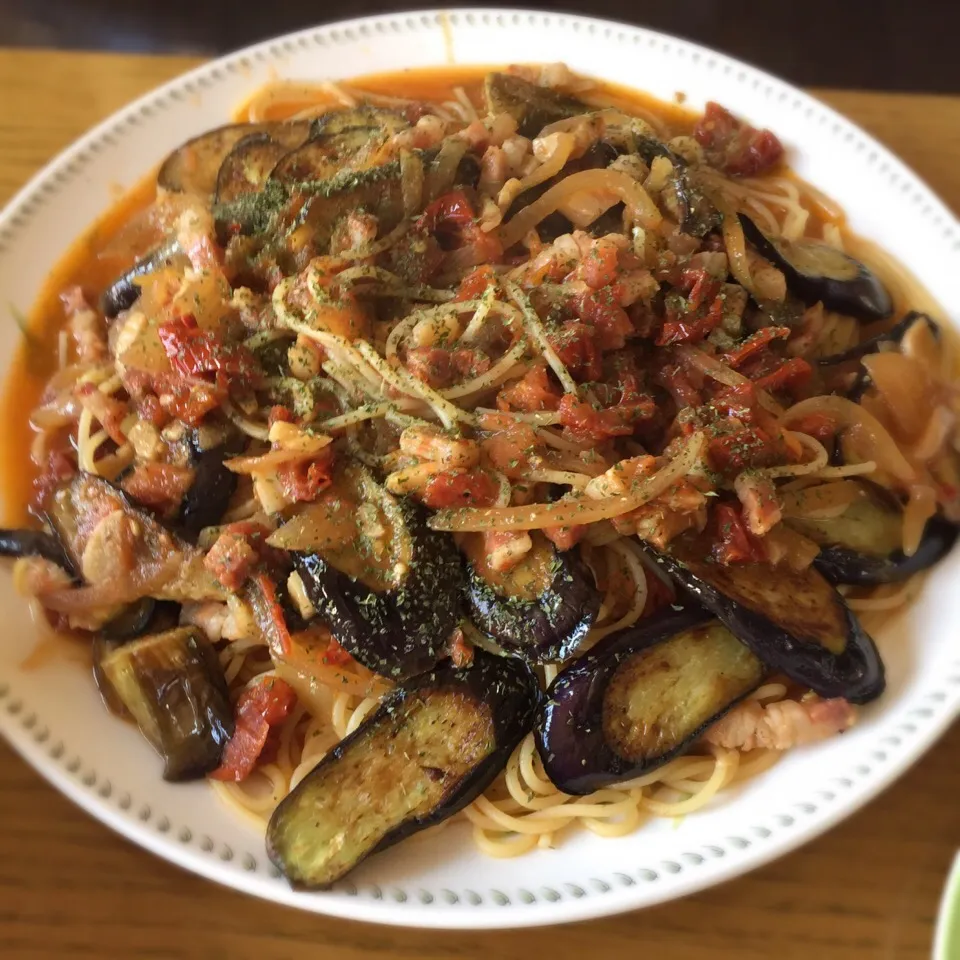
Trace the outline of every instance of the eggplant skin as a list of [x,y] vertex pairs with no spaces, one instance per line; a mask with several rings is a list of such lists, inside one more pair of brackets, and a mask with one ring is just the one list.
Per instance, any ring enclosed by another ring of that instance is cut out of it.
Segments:
[[792,293],[807,304],[812,305],[819,301],[828,309],[867,322],[885,319],[892,315],[894,307],[890,293],[874,273],[862,263],[824,244],[814,241],[797,241],[793,249],[820,250],[820,256],[828,255],[836,261],[842,261],[854,274],[850,277],[841,277],[802,272],[786,255],[783,248],[790,249],[787,241],[768,238],[752,220],[743,213],[738,216],[748,241],[755,246],[760,254],[769,260],[784,273],[788,287]]
[[76,573],[74,566],[59,540],[54,536],[44,531],[25,529],[0,529],[0,555],[17,558],[29,556],[38,556],[51,561],[72,574]]
[[101,297],[101,307],[107,319],[113,319],[121,312],[130,308],[139,299],[141,291],[137,281],[144,276],[162,269],[181,253],[179,242],[174,238],[160,245],[135,263],[132,267],[114,281],[104,292]]
[[532,725],[541,695],[536,677],[525,663],[476,650],[471,665],[457,668],[449,661],[396,687],[360,727],[331,750],[276,809],[267,828],[267,854],[295,888],[326,889],[365,858],[454,815],[474,800],[494,779]]
[[164,760],[164,780],[179,781],[199,778],[219,766],[223,748],[234,732],[234,719],[225,678],[216,651],[197,628],[185,627],[147,636],[115,648],[105,654],[99,662],[100,675],[106,680],[119,702],[136,721],[142,733]]
[[888,490],[862,479],[858,483],[861,493],[838,518],[822,519],[789,518],[785,521],[789,526],[817,543],[822,549],[813,563],[830,583],[868,586],[901,581],[936,564],[954,548],[958,534],[958,525],[939,513],[928,519],[917,549],[912,556],[906,556],[901,549],[903,511],[899,502]]
[[885,688],[885,670],[877,648],[835,589],[812,567],[800,573],[759,563],[728,567],[715,563],[700,543],[680,538],[671,547],[671,553],[660,554],[647,546],[647,551],[673,578],[714,615],[770,668],[777,669],[825,698],[842,697],[853,703],[866,703],[878,697]]
[[463,580],[461,560],[452,539],[427,527],[425,511],[411,501],[403,500],[402,507],[404,522],[413,544],[412,562],[402,584],[397,590],[375,591],[338,570],[318,554],[294,553],[295,564],[310,600],[328,624],[335,639],[355,658],[370,669],[393,680],[402,680],[427,670],[436,664],[459,619]]
[[553,783],[566,794],[582,795],[654,770],[687,750],[711,724],[763,682],[764,665],[705,609],[689,601],[680,609],[670,608],[636,626],[608,636],[556,677],[540,710],[535,729],[536,744],[544,768]]
[[558,662],[571,656],[588,634],[599,610],[601,598],[593,582],[592,575],[575,549],[555,553],[555,571],[548,588],[534,602],[504,596],[495,591],[466,561],[467,579],[466,599],[472,622],[506,651],[535,664]]
[[815,561],[816,566],[830,583],[866,586],[903,581],[914,575],[935,565],[947,555],[955,546],[959,532],[958,525],[938,513],[928,520],[920,543],[915,553],[907,557],[900,549],[886,557],[872,557],[849,550],[839,545],[824,546]]
[[240,452],[243,445],[242,438],[236,437],[216,446],[201,450],[194,435],[191,441],[193,465],[195,472],[194,479],[181,504],[177,525],[178,531],[188,540],[195,541],[202,528],[219,524],[237,487],[237,475],[224,467],[224,460]]

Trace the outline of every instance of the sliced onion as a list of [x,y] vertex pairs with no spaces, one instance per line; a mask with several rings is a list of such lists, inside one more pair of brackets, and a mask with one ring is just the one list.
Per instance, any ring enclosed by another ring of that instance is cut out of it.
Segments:
[[640,184],[626,173],[605,169],[593,169],[572,174],[548,190],[540,197],[522,210],[501,228],[500,235],[505,250],[519,241],[544,218],[555,211],[578,192],[607,190],[613,192],[625,203],[630,219],[647,229],[653,229],[661,223],[662,217],[655,204]]
[[830,418],[839,430],[856,430],[862,443],[861,450],[870,454],[863,459],[875,461],[878,467],[888,472],[902,482],[908,483],[914,480],[915,472],[889,433],[879,420],[861,406],[846,398],[835,396],[816,396],[800,402],[786,411],[781,418],[781,426],[790,426],[810,414],[822,414]]
[[441,511],[429,520],[429,525],[435,530],[470,532],[488,530],[531,530],[554,526],[583,525],[613,518],[630,512],[654,499],[686,476],[696,465],[701,455],[705,440],[701,432],[692,434],[682,453],[654,474],[636,484],[629,495],[598,499],[572,498],[549,504],[537,504],[499,508],[465,508]]

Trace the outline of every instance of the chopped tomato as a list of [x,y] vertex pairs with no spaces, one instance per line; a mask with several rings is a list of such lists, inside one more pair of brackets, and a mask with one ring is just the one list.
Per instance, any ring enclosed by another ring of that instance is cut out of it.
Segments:
[[578,382],[598,381],[602,375],[602,356],[597,342],[598,336],[594,329],[581,322],[573,321],[565,321],[557,331],[549,333],[547,338],[560,360]]
[[707,303],[711,303],[718,294],[721,286],[720,282],[714,279],[708,271],[702,267],[687,266],[682,270],[679,288],[687,292],[687,298],[690,308],[694,310]]
[[544,528],[543,533],[560,551],[565,551],[570,549],[580,541],[587,531],[587,525],[574,525],[570,526],[559,526]]
[[790,429],[811,436],[824,443],[832,439],[837,431],[837,427],[832,418],[825,414],[819,413],[811,413],[792,423]]
[[276,470],[276,480],[286,498],[292,502],[309,502],[315,500],[319,494],[331,484],[331,471],[334,457],[332,445],[323,449],[315,458],[309,461],[293,462],[279,465]]
[[331,637],[321,659],[324,664],[335,666],[343,666],[354,662],[354,659],[348,651],[343,647],[332,637]]
[[455,301],[463,301],[477,299],[483,295],[491,284],[495,282],[496,275],[491,265],[485,264],[474,269],[461,280],[456,294]]
[[291,423],[295,420],[293,413],[286,407],[282,405],[272,405],[268,414],[268,425],[272,426],[274,423],[281,422]]
[[[699,343],[722,323],[724,302],[721,296],[714,295],[707,311],[697,308],[685,313],[678,313],[671,309],[667,310],[667,318],[655,342],[659,347],[675,343]],[[687,300],[692,305],[693,300]]]
[[146,461],[138,464],[121,482],[122,489],[132,497],[144,505],[162,511],[178,506],[195,478],[195,472],[192,468],[157,462]]
[[574,279],[583,281],[594,290],[598,290],[609,285],[615,281],[619,273],[618,246],[608,241],[595,243],[582,258],[573,273]]
[[503,247],[494,232],[486,233],[477,225],[473,208],[463,191],[454,191],[440,197],[428,206],[416,223],[416,228],[435,236],[443,250],[454,250],[473,245],[477,255],[477,262],[487,264],[498,262],[503,256]]
[[586,442],[601,442],[615,436],[627,436],[633,433],[637,421],[652,417],[657,409],[651,396],[640,391],[636,378],[631,375],[625,375],[621,384],[619,401],[605,408],[597,409],[588,402],[566,393],[561,400],[559,410],[561,423],[576,440]]
[[747,468],[766,467],[775,465],[787,459],[787,450],[781,439],[772,437],[760,427],[746,427],[737,431],[710,439],[707,448],[708,458],[713,469],[725,475],[732,476]]
[[252,773],[265,749],[272,729],[282,723],[296,704],[296,696],[292,687],[279,677],[269,676],[255,683],[242,692],[235,706],[235,729],[233,735],[224,748],[220,766],[209,775],[215,780],[242,782]]
[[784,149],[777,137],[768,130],[759,130],[741,121],[719,104],[711,101],[707,104],[705,114],[694,127],[693,136],[703,147],[709,162],[731,176],[755,176],[775,166],[783,157]]
[[787,339],[791,333],[790,327],[780,326],[782,327],[766,327],[755,332],[720,357],[723,362],[735,369],[748,360],[753,358],[761,352],[773,341],[780,338]]
[[251,352],[241,344],[226,342],[217,332],[201,330],[193,316],[186,315],[158,326],[158,335],[175,374],[184,379],[206,378],[211,375],[218,384],[225,384],[233,380],[256,382],[258,373],[257,361]]
[[756,389],[753,383],[747,382],[735,386],[725,387],[714,396],[709,405],[715,413],[732,419],[736,419],[744,423],[751,423],[755,420],[758,408]]
[[417,227],[442,237],[449,236],[455,239],[461,230],[474,222],[475,216],[472,206],[463,191],[453,191],[438,198],[427,206],[417,222]]
[[529,370],[521,379],[512,384],[501,389],[497,396],[497,408],[504,411],[514,410],[528,412],[557,410],[561,397],[551,382],[546,367],[538,365]]
[[627,336],[634,333],[634,326],[624,308],[619,305],[612,290],[608,287],[579,297],[574,304],[574,310],[579,318],[596,329],[601,350],[616,350],[624,347]]
[[730,504],[718,504],[714,509],[716,538],[712,553],[717,561],[725,565],[741,563],[764,562],[767,558],[766,548],[762,541],[747,530],[739,510]]
[[759,378],[754,381],[757,387],[770,391],[786,391],[791,392],[801,388],[809,382],[813,372],[810,363],[801,357],[794,357],[785,361],[774,370]]
[[441,472],[432,476],[425,486],[421,498],[424,504],[431,509],[453,508],[469,506],[489,506],[496,501],[499,490],[499,486],[487,472],[481,469],[467,470],[455,469]]

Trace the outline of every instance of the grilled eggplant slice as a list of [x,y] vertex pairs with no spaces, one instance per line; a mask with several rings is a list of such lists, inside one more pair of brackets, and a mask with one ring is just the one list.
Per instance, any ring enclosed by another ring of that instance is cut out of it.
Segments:
[[843,697],[854,703],[865,703],[882,694],[885,685],[884,668],[876,647],[838,593],[813,566],[800,573],[789,569],[785,565],[745,564],[726,566],[715,562],[703,537],[682,536],[672,542],[669,553],[659,554],[647,548],[678,583],[686,589],[771,668],[776,668],[825,698]]
[[828,366],[846,362],[882,351],[889,344],[897,347],[916,322],[926,323],[935,339],[939,340],[940,334],[939,326],[929,315],[916,311],[910,311],[888,331],[867,339],[845,351],[820,358],[816,361],[818,365]]
[[364,164],[363,159],[372,155],[384,141],[378,128],[374,127],[345,128],[337,133],[320,133],[298,148],[286,154],[276,165],[271,174],[272,179],[289,184],[326,181],[347,169],[362,169],[370,164]]
[[117,647],[106,654],[100,664],[102,674],[124,707],[136,721],[142,733],[164,760],[164,779],[177,781],[201,777],[219,765],[223,747],[233,734],[234,720],[225,678],[216,653],[201,631],[193,627],[183,627],[143,638]]
[[271,137],[269,133],[259,132],[244,136],[224,158],[216,178],[215,202],[219,204],[230,203],[241,197],[258,191],[265,183],[278,163],[290,152],[287,147]]
[[850,480],[858,489],[857,496],[840,516],[824,519],[788,517],[785,521],[789,526],[820,545],[821,551],[814,563],[828,581],[837,584],[871,585],[901,581],[936,564],[954,547],[958,534],[957,525],[938,513],[927,522],[918,550],[908,558],[902,551],[902,509],[895,497],[883,488],[868,482]]
[[608,636],[556,677],[534,728],[538,750],[549,778],[563,792],[579,795],[650,772],[688,749],[706,728],[761,684],[766,670],[760,660],[723,625],[698,605],[690,604],[678,611],[671,608],[638,626]]
[[335,639],[365,666],[396,681],[422,672],[435,665],[459,619],[459,604],[463,586],[462,564],[451,538],[427,528],[425,511],[412,501],[392,498],[358,463],[338,466],[330,490],[268,538],[269,545],[294,551],[295,565],[310,600],[328,624]]
[[115,280],[103,293],[101,299],[101,308],[108,319],[114,318],[121,312],[130,308],[140,297],[141,289],[137,281],[146,275],[172,265],[180,259],[185,265],[187,261],[180,248],[178,241],[175,238],[167,241],[139,260],[127,271]]
[[492,71],[485,77],[484,90],[488,114],[510,113],[517,121],[519,134],[534,138],[546,124],[588,112],[589,108],[581,101],[535,84],[515,75]]
[[532,724],[540,695],[537,681],[530,668],[516,660],[495,657],[477,649],[471,666],[458,668],[448,662],[399,686],[383,701],[374,714],[323,758],[273,813],[267,831],[267,855],[296,888],[326,889],[363,859],[459,812],[490,784]]
[[81,473],[54,493],[48,508],[47,520],[60,542],[72,566],[90,586],[113,585],[112,602],[125,603],[147,596],[181,602],[226,599],[225,590],[204,566],[202,552],[186,543],[165,528],[147,512],[133,506],[123,493],[101,478]]
[[471,538],[467,543],[467,600],[473,623],[504,649],[532,663],[558,662],[572,655],[588,633],[599,609],[601,599],[590,572],[580,558],[577,548],[560,553],[542,534],[534,533],[532,549],[520,563],[507,572],[499,573],[491,568],[483,551],[483,537]]
[[199,435],[195,430],[190,439],[192,462],[195,472],[193,481],[180,506],[177,529],[187,539],[193,542],[203,528],[218,524],[227,510],[237,484],[237,475],[224,466],[224,460],[239,453],[243,445],[241,436],[229,437],[219,444],[207,447],[202,445]]
[[0,556],[5,556],[18,558],[28,556],[38,556],[51,561],[71,573],[75,572],[73,566],[62,545],[56,537],[44,531],[27,529],[0,529]]
[[[327,180],[288,184],[271,178],[258,193],[239,197],[235,202],[214,205],[214,214],[218,235],[223,242],[235,235],[276,234],[282,247],[296,245],[299,238],[306,236],[312,249],[319,252],[327,250],[335,224],[348,213],[361,207],[377,215],[381,234],[395,228],[403,218],[402,179],[399,160],[361,170],[343,170]],[[438,151],[416,151],[425,164],[430,162]]]
[[410,123],[399,112],[369,105],[360,106],[327,112],[314,120],[311,129],[311,138],[321,135],[337,134],[357,128],[370,128],[385,136],[390,136],[410,127]]
[[784,238],[769,238],[745,214],[739,214],[746,238],[757,248],[758,252],[783,271],[790,291],[809,305],[820,302],[827,308],[866,322],[885,319],[893,314],[893,301],[885,286],[865,265],[837,249],[821,242],[809,240],[790,241]]
[[230,124],[207,132],[186,142],[170,154],[161,166],[157,180],[159,187],[172,192],[188,193],[208,198],[214,194],[221,166],[228,155],[241,140],[253,134],[266,133],[290,150],[307,139],[310,132],[310,124],[304,120],[283,122]]

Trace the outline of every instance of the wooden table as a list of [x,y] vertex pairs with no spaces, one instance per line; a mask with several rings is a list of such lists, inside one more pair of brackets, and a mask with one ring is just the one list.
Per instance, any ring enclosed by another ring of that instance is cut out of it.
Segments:
[[[0,957],[21,960],[29,958],[228,958],[236,960],[399,958],[492,958],[514,960],[654,955],[658,960],[769,960],[924,960],[929,954],[938,899],[953,852],[960,842],[960,729],[958,725],[907,777],[853,818],[801,850],[747,877],[681,901],[633,914],[561,928],[499,933],[438,933],[376,927],[308,915],[249,898],[181,871],[113,834],[60,796],[0,743]],[[189,59],[0,50],[0,205],[59,149],[122,104],[193,65]],[[956,209],[960,208],[960,97],[881,95],[826,90],[818,94],[890,145]]]

